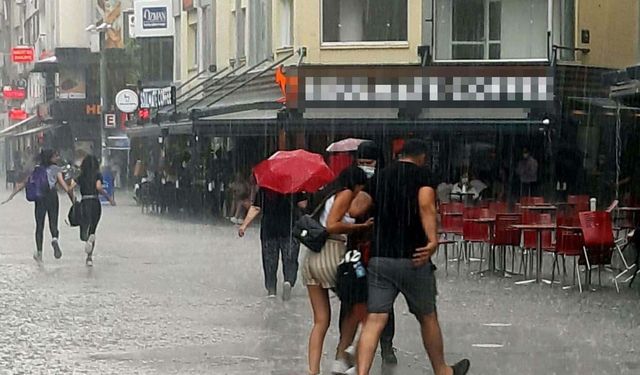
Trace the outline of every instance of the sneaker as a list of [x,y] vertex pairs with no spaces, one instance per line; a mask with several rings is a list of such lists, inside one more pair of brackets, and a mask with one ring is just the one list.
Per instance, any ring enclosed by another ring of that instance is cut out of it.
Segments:
[[355,375],[357,374],[356,369],[356,367],[352,367],[348,369],[345,373],[345,375]]
[[470,367],[470,361],[467,359],[463,359],[452,366],[453,371],[453,375],[466,375]]
[[331,374],[337,374],[344,375],[353,366],[351,366],[343,359],[337,359],[333,361],[332,367]]
[[389,365],[396,365],[398,362],[395,352],[395,348],[391,346],[390,346],[385,345],[381,346],[381,355],[383,363]]
[[33,258],[36,262],[41,263],[42,261],[42,252],[40,251],[35,251],[33,255]]
[[291,296],[292,286],[290,282],[286,281],[283,286],[283,293],[282,297],[283,301],[287,301],[291,299]]
[[90,235],[86,243],[85,244],[85,253],[90,254],[92,254],[94,249],[96,237],[94,234]]
[[88,255],[86,259],[86,266],[91,267],[93,266],[92,256],[90,255]]
[[272,299],[276,297],[276,291],[274,290],[269,290],[268,293],[267,297],[268,299]]
[[58,239],[53,239],[51,243],[52,247],[54,251],[54,255],[55,259],[59,259],[62,257],[62,253],[60,248]]

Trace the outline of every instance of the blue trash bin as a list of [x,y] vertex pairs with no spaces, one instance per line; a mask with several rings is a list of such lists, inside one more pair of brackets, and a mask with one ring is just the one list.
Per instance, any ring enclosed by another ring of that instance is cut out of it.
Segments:
[[[102,183],[104,190],[110,195],[108,196],[114,197],[114,177],[111,171],[106,170],[102,172],[103,178],[103,183]],[[105,204],[109,204],[109,202],[105,197],[101,195],[100,200],[103,205]]]

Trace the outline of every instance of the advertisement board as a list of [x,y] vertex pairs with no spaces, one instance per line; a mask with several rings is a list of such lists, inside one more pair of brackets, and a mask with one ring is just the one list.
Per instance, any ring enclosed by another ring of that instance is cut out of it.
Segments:
[[104,33],[105,41],[105,48],[124,48],[123,31],[123,6],[121,0],[101,0],[96,2],[95,10],[98,23],[96,24],[106,23],[111,25],[111,28]]
[[134,11],[135,33],[136,38],[162,37],[173,36],[175,29],[172,8],[172,0],[142,0],[134,2]]
[[82,100],[86,99],[86,86],[85,82],[84,71],[78,69],[61,67],[59,68],[58,83],[58,98],[68,100]]

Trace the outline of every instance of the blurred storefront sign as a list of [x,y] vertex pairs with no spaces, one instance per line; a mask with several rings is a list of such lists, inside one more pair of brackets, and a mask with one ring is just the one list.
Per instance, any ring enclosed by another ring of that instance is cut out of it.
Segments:
[[22,100],[26,98],[26,90],[23,88],[8,86],[4,86],[2,92],[3,98],[6,100]]
[[11,61],[15,63],[30,63],[34,61],[35,57],[34,48],[30,46],[19,46],[11,48]]

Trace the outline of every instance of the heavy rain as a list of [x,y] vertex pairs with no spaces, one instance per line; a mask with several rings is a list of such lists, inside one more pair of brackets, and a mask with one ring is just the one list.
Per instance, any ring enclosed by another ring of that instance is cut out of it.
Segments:
[[640,228],[640,0],[0,0],[0,374],[400,374],[640,374],[640,282],[636,282]]

